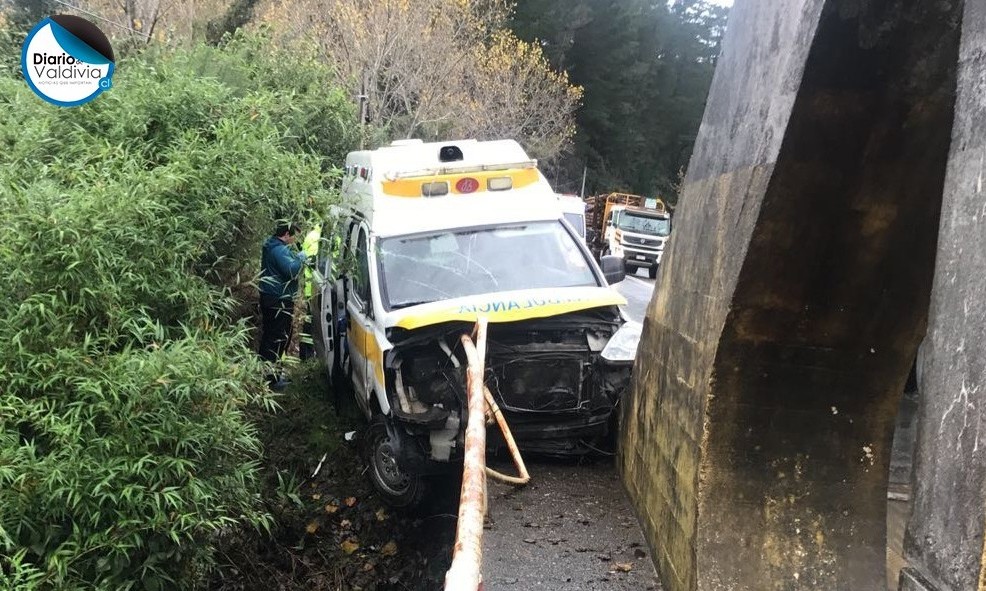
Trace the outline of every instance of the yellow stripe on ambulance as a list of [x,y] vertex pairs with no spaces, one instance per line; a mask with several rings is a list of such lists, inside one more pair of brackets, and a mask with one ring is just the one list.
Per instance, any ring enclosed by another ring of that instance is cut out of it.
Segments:
[[493,298],[483,301],[464,303],[418,314],[409,314],[396,322],[395,326],[410,330],[443,322],[458,321],[474,322],[478,317],[485,317],[491,322],[511,322],[552,316],[600,307],[626,305],[626,300],[619,293],[613,293],[585,298],[575,297],[550,297]]

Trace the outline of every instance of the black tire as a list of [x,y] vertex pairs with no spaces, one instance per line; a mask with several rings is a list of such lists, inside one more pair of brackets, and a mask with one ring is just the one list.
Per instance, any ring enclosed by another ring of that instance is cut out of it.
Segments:
[[656,279],[657,274],[659,266],[655,264],[648,269],[648,274],[649,278],[654,279]]
[[421,504],[425,496],[425,479],[420,475],[406,473],[400,465],[393,448],[385,417],[378,415],[371,422],[367,430],[364,450],[368,467],[368,475],[372,484],[388,505],[397,508],[414,508]]

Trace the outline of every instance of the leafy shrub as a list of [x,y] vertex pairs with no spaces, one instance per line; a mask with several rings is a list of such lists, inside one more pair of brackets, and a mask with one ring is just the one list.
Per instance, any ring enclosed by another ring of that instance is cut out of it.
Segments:
[[313,45],[297,42],[285,47],[274,42],[265,28],[256,33],[238,32],[224,41],[222,53],[204,45],[182,57],[198,75],[215,78],[238,93],[252,92],[256,88],[276,89],[282,99],[267,105],[263,115],[276,122],[282,130],[282,145],[321,155],[326,165],[342,163],[347,152],[352,150],[360,137],[353,110],[354,100],[337,82],[333,67]]
[[[266,529],[271,521],[261,508],[257,466],[262,451],[248,414],[274,405],[262,384],[260,363],[250,349],[248,325],[235,317],[230,282],[240,270],[248,275],[255,269],[260,241],[278,216],[308,217],[313,207],[329,204],[324,159],[316,150],[348,148],[346,135],[334,141],[327,132],[311,143],[287,137],[305,114],[290,104],[316,104],[312,94],[332,94],[320,88],[237,88],[200,73],[195,61],[211,52],[215,62],[237,63],[236,52],[212,48],[169,55],[150,53],[121,61],[112,90],[84,107],[63,109],[44,104],[13,72],[0,71],[0,223],[5,240],[0,241],[0,477],[0,589],[161,589],[193,586],[203,580],[211,564],[211,539],[239,523]],[[342,103],[331,103],[338,121],[351,116]]]

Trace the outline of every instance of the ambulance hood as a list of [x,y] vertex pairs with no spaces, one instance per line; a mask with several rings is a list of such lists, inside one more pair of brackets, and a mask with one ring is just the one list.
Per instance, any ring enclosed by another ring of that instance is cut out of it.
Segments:
[[626,305],[626,300],[622,295],[607,287],[579,287],[518,290],[481,294],[428,303],[397,310],[385,314],[382,320],[386,328],[397,327],[410,330],[441,323],[453,321],[475,322],[479,317],[485,317],[490,323],[501,323],[548,317],[600,307]]

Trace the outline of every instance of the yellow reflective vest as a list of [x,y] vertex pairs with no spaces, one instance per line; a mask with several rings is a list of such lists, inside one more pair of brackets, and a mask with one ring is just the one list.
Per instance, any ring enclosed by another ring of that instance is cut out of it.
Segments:
[[306,234],[302,246],[302,251],[307,255],[308,260],[311,264],[305,266],[304,277],[304,294],[306,299],[310,299],[313,292],[313,265],[317,257],[321,235],[321,226],[316,224],[314,228]]

